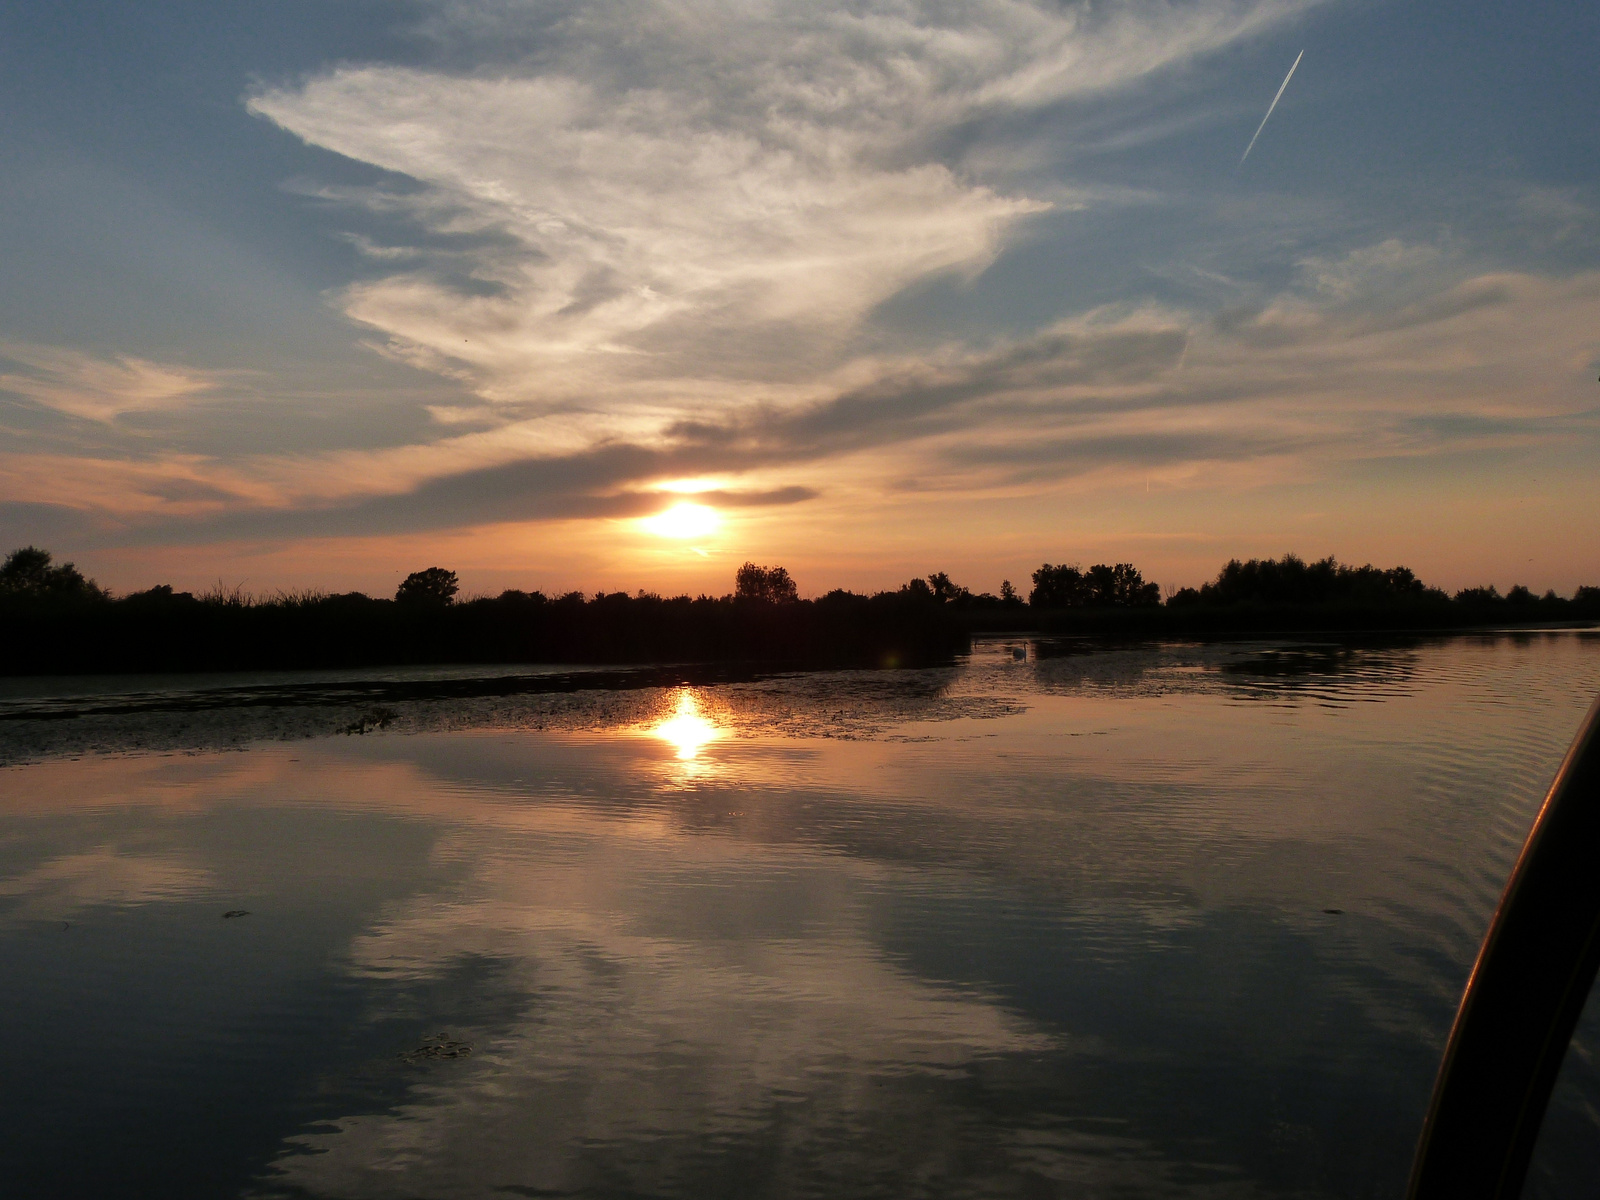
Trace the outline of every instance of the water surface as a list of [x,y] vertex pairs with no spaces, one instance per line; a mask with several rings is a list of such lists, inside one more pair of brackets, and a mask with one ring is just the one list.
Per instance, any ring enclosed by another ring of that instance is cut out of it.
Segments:
[[[1600,638],[1552,633],[1355,644],[1269,643],[1100,649],[995,640],[949,670],[788,675],[514,672],[375,673],[343,677],[11,682],[0,701],[0,994],[0,1152],[8,1196],[693,1197],[1399,1196],[1448,1024],[1486,921],[1555,766],[1600,684]],[[1589,1195],[1600,1166],[1595,1020],[1585,1022],[1561,1086],[1530,1189],[1539,1196]]]

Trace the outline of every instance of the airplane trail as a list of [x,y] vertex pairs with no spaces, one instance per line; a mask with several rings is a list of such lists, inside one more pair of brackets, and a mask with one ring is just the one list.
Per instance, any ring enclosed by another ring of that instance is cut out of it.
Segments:
[[1241,167],[1255,144],[1277,104],[1281,98],[1304,53],[1303,48],[1295,60],[1272,101],[1267,111],[1240,160]]

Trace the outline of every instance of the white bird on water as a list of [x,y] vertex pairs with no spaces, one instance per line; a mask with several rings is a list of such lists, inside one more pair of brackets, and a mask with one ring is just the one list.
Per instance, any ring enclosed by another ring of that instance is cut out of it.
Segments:
[[1240,160],[1241,167],[1255,144],[1277,104],[1281,98],[1304,53],[1303,48],[1295,60],[1272,101],[1267,111]]

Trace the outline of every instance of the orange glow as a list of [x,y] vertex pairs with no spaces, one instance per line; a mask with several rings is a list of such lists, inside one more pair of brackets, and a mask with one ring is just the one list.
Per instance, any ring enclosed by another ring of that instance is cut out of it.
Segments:
[[713,490],[727,485],[727,481],[709,477],[697,477],[667,481],[657,486],[660,491],[683,494],[693,494]]

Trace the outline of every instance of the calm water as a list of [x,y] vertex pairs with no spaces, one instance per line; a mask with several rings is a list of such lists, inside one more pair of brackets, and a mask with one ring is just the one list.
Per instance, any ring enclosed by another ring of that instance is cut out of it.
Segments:
[[[12,682],[0,704],[0,1195],[31,1196],[700,1197],[1398,1196],[1454,1005],[1501,885],[1558,761],[1600,684],[1600,637],[1564,633],[1340,646],[1265,644],[1056,653],[1028,642],[989,642],[953,669],[694,681],[608,675],[602,691],[569,674],[463,689],[460,673],[370,674],[340,687],[318,678]],[[1591,1196],[1600,1173],[1600,1020],[1585,1020],[1545,1131],[1532,1193]]]

